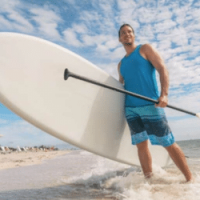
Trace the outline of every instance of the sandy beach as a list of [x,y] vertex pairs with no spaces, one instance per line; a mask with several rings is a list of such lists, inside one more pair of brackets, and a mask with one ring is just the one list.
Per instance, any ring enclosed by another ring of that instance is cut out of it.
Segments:
[[14,168],[24,166],[40,164],[41,162],[45,160],[49,160],[54,158],[58,156],[66,154],[70,152],[70,150],[60,150],[56,151],[41,151],[33,152],[29,151],[25,152],[13,152],[4,154],[0,154],[0,161],[1,165],[0,166],[0,170],[5,169]]

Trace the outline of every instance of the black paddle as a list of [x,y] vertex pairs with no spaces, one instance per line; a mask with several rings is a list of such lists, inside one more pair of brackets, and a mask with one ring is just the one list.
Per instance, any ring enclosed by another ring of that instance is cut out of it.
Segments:
[[[66,80],[70,77],[71,77],[84,81],[100,86],[106,88],[122,93],[129,95],[146,100],[157,104],[159,103],[158,101],[141,95],[134,93],[130,92],[126,90],[121,89],[109,86],[102,83],[98,82],[94,80],[89,79],[85,77],[77,75],[71,72],[66,68],[64,72],[64,80]],[[183,112],[191,115],[196,116],[199,118],[200,118],[200,113],[195,113],[179,108],[176,107],[168,104],[167,107]]]

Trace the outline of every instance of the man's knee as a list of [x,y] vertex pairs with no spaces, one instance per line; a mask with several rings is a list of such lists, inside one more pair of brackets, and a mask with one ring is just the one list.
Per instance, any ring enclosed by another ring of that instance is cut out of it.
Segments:
[[175,149],[179,149],[180,147],[176,144],[178,143],[173,143],[172,145],[165,147],[167,151],[170,151]]
[[146,140],[136,145],[139,151],[140,150],[147,149],[148,147],[148,140]]

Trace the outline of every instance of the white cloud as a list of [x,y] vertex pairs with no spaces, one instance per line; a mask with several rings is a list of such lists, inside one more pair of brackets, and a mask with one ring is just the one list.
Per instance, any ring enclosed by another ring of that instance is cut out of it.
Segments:
[[126,53],[123,47],[122,46],[117,48],[112,52],[112,53],[110,58],[113,60],[117,60],[118,62],[124,57]]
[[14,24],[14,28],[16,28],[18,30],[26,32],[30,32],[33,31],[33,25],[23,16],[17,12],[11,12],[13,13],[9,13],[8,17],[9,19],[15,21],[13,22],[17,22]]
[[154,9],[147,8],[143,7],[139,7],[138,9],[137,7],[137,12],[133,12],[133,17],[138,20],[139,20],[140,23],[144,23],[146,24],[153,23],[155,21],[156,17]]
[[58,15],[52,10],[50,10],[47,8],[41,8],[38,7],[30,9],[30,11],[33,15],[32,20],[33,20],[38,24],[38,28],[37,29],[39,30],[40,34],[44,35],[45,37],[50,38],[54,40],[58,40],[59,41],[61,36],[60,35],[57,29],[58,27],[58,23],[60,23],[62,22],[62,18]]
[[12,29],[13,26],[12,25],[9,20],[6,19],[2,16],[0,16],[0,27],[4,27],[4,30],[8,29],[8,30]]
[[179,45],[183,46],[188,44],[188,37],[186,32],[184,28],[177,28],[173,30],[171,34],[172,38],[171,36],[171,41],[173,42],[177,45]]
[[85,10],[81,12],[80,15],[80,20],[86,22],[84,23],[88,24],[92,22],[97,22],[99,24],[101,17],[101,15],[96,11],[90,11],[92,12],[86,11]]
[[[10,123],[9,124],[9,126],[4,126],[0,127],[0,132],[3,133],[3,132],[7,134],[20,134],[24,132],[28,132],[30,134],[38,134],[39,129],[37,129],[31,125],[27,122],[23,120],[17,120],[9,122],[9,121],[10,120],[5,120]],[[11,123],[11,127],[10,125]]]
[[[3,29],[1,28],[7,29],[10,31],[17,31],[25,33],[30,33],[38,35],[41,35],[42,37],[50,39],[59,41],[61,36],[60,35],[57,29],[58,28],[58,24],[63,22],[61,18],[53,9],[48,7],[49,6],[40,7],[35,4],[32,4],[28,2],[25,3],[27,4],[23,4],[22,1],[16,0],[12,0],[8,1],[2,0],[0,3],[0,20],[1,30]],[[35,24],[36,22],[37,26],[36,28]]]
[[[15,147],[19,145],[22,146],[26,146],[43,145],[41,144],[48,145],[53,145],[61,143],[61,141],[52,136],[51,136],[37,128],[27,122],[23,120],[10,121],[8,120],[4,121],[0,120],[5,123],[0,125],[0,135],[1,133],[4,137],[1,138],[1,142],[0,140],[2,146],[10,146],[8,145]],[[9,123],[6,124],[6,121],[7,122]]]
[[102,34],[97,35],[97,34],[93,36],[91,35],[85,35],[82,37],[84,42],[85,42],[85,45],[92,45],[90,46],[97,45],[101,45],[109,40],[110,36],[109,36]]
[[136,32],[140,29],[140,24],[138,20],[137,22],[137,20],[133,18],[132,13],[132,11],[127,12],[123,13],[119,16],[115,18],[117,19],[116,20],[119,25],[118,30],[122,24],[130,24]]
[[72,27],[75,32],[78,33],[83,34],[87,34],[88,31],[86,26],[83,24],[73,24],[73,27]]
[[132,8],[130,9],[134,9],[136,7],[136,3],[134,1],[130,0],[122,0],[124,1],[120,0],[117,0],[117,2],[119,10],[123,10],[122,11]]
[[96,48],[96,52],[100,55],[104,55],[105,56],[106,55],[107,57],[109,53],[110,53],[108,48],[104,45],[100,44],[98,44]]
[[72,29],[68,29],[63,32],[64,36],[64,38],[67,44],[75,47],[82,47],[83,45],[77,37],[77,36],[76,32]]
[[[0,21],[1,29],[4,28],[10,30],[12,30],[29,33],[33,31],[33,26],[26,18],[24,12],[23,14],[23,9],[25,8],[21,2],[17,0],[10,0],[9,2],[4,0],[0,1],[0,9],[1,19]],[[7,27],[4,27],[5,26]]]
[[114,37],[110,39],[105,43],[105,46],[109,49],[114,49],[118,47],[119,45],[119,41],[115,38]]
[[0,12],[3,13],[12,13],[14,9],[20,5],[20,1],[18,0],[9,0],[9,2],[6,0],[1,0],[0,3]]
[[193,117],[189,118],[183,118],[178,120],[170,121],[169,122],[171,128],[176,140],[185,140],[196,139],[200,139],[199,131],[200,127],[199,120],[197,117]]
[[[198,68],[194,65],[189,66],[191,67],[184,67],[184,65],[180,63],[182,62],[177,62],[172,59],[173,60],[168,63],[170,76],[170,82],[172,86],[173,87],[177,87],[182,84],[185,85],[191,84],[195,84],[200,83],[200,77],[199,68]],[[187,62],[189,62],[188,60]]]
[[[67,44],[72,46],[75,47],[83,47],[83,45],[89,46],[93,45],[93,43],[90,37],[91,36],[87,36],[87,32],[88,32],[86,25],[82,24],[74,24],[73,23],[72,28],[69,28],[63,31],[64,39]],[[82,38],[83,41],[82,41],[79,39],[78,38],[79,35],[81,39]]]
[[156,12],[156,22],[159,22],[164,21],[168,19],[171,19],[172,15],[172,13],[173,12],[169,11],[169,9],[165,7],[160,7],[162,8],[158,8],[158,12]]
[[147,25],[141,28],[138,34],[137,36],[136,34],[136,40],[140,40],[142,44],[143,42],[143,44],[145,43],[149,43],[149,41],[154,39],[155,35],[153,29],[153,27],[151,25],[147,24]]
[[65,2],[72,5],[76,5],[76,0],[64,0]]
[[194,7],[198,7],[196,8],[200,7],[200,1],[195,1],[194,3]]
[[110,75],[111,75],[116,79],[118,80],[119,78],[118,72],[117,68],[118,64],[117,62],[112,62],[114,63],[104,64],[98,64],[98,68],[99,67],[105,71]]
[[[191,93],[185,92],[184,88],[180,89],[176,89],[175,92],[174,90],[172,96],[170,93],[169,104],[188,110],[195,113],[199,113],[200,111],[200,109],[198,105],[200,104],[200,90],[192,91]],[[181,112],[170,109],[167,109],[167,112],[168,116],[178,117],[186,115],[186,114]]]
[[9,123],[8,122],[8,120],[2,119],[0,119],[0,125],[5,124]]
[[95,36],[84,35],[83,34],[82,39],[85,44],[85,45],[90,46],[94,46],[96,44],[95,37]]
[[95,49],[94,50],[93,54],[98,56],[99,57],[108,59],[112,61],[121,59],[125,54],[124,48],[122,46],[119,42],[117,37],[115,37],[111,35],[105,35],[101,34],[103,35],[88,36],[90,35],[84,35],[82,38],[85,47],[86,46],[90,46]]
[[[84,46],[85,47],[90,47],[94,48],[95,51],[93,52],[94,54],[99,56],[100,57],[109,59],[114,60],[112,59],[120,58],[121,55],[116,55],[116,49],[120,46],[121,46],[118,40],[118,38],[111,35],[107,35],[101,34],[92,36],[90,35],[85,34],[81,36],[82,42],[82,43]],[[77,45],[81,46],[80,41],[76,41]],[[71,29],[71,31],[74,34],[75,31]],[[68,42],[68,43],[73,42],[69,41]],[[75,37],[74,40],[76,40]],[[113,51],[114,49],[114,53]]]

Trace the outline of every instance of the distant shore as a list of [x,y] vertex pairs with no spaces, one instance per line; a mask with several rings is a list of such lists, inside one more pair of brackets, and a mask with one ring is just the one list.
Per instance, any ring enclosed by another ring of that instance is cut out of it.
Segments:
[[68,150],[63,150],[49,151],[45,150],[41,151],[22,151],[21,152],[17,151],[13,151],[9,153],[8,152],[0,154],[0,161],[1,165],[0,166],[0,170],[18,167],[31,165],[40,164],[42,161],[52,159],[58,156],[60,156],[68,153],[72,151]]

